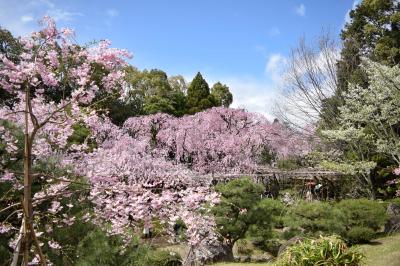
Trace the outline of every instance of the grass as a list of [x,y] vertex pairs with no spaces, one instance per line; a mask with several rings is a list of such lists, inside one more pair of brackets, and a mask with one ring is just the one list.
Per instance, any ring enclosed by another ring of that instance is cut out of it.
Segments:
[[[389,236],[377,239],[368,244],[359,245],[360,251],[364,253],[366,257],[362,265],[367,266],[378,266],[382,265],[387,266],[400,266],[400,233]],[[211,265],[220,266],[238,266],[242,265],[247,266],[273,266],[273,263],[216,263]]]
[[396,234],[387,237],[381,238],[374,240],[371,244],[359,245],[360,249],[366,256],[364,263],[364,265],[369,266],[383,265],[386,266],[400,266],[400,234]]

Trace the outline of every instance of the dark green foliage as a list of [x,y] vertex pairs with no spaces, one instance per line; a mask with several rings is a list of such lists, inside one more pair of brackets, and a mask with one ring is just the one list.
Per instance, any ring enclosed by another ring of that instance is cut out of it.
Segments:
[[151,114],[160,113],[158,112],[164,113],[173,114],[175,111],[171,101],[169,99],[161,97],[162,96],[153,96],[146,99],[144,105],[144,110],[147,114]]
[[279,240],[275,239],[271,239],[262,242],[262,245],[258,245],[256,246],[263,250],[270,253],[274,256],[276,257],[278,255],[279,249],[282,244]]
[[196,107],[198,107],[200,102],[202,99],[206,99],[210,94],[210,89],[208,84],[202,76],[200,72],[198,72],[190,84],[188,88],[188,104],[191,108]]
[[301,228],[306,235],[317,236],[322,233],[323,234],[328,234],[337,233],[342,231],[342,226],[338,223],[337,218],[340,214],[338,210],[331,204],[327,202],[314,201],[312,202],[300,201],[295,205],[291,207],[288,211],[288,215],[286,218],[286,225],[295,228]]
[[356,243],[367,243],[371,240],[376,237],[376,233],[373,229],[366,227],[360,226],[356,226],[352,228],[347,232],[346,233],[346,241],[351,244]]
[[[21,53],[21,46],[18,40],[19,39],[14,38],[12,34],[7,30],[0,27],[0,54],[7,56],[7,58],[14,62],[18,62],[20,53]],[[15,96],[9,93],[2,88],[0,86],[0,106],[4,104],[9,105],[7,106],[12,106],[16,100]]]
[[355,266],[360,265],[364,257],[364,255],[352,248],[348,248],[344,242],[338,236],[331,236],[329,237],[321,237],[317,239],[308,239],[303,241],[299,244],[288,247],[284,254],[280,257],[276,263],[277,266],[308,266],[321,265],[342,266],[340,265]]
[[186,112],[186,96],[179,86],[172,87],[165,72],[161,70],[156,69],[140,71],[132,67],[128,67],[126,70],[126,80],[130,87],[127,98],[125,101],[135,105],[136,115],[160,113],[158,112],[167,113],[176,116],[183,116]]
[[213,95],[217,102],[218,106],[220,106],[229,107],[233,100],[233,98],[232,94],[229,90],[229,87],[226,85],[219,82],[218,82],[214,84],[211,89],[211,95]]
[[82,144],[90,134],[90,129],[89,129],[83,125],[78,123],[78,124],[73,125],[72,127],[74,131],[72,135],[68,137],[68,143],[69,145],[76,144]]
[[375,61],[390,65],[398,64],[400,61],[400,2],[391,0],[363,0],[355,9],[350,12],[351,23],[346,24],[341,36],[344,42],[344,52],[347,52],[348,42],[351,40],[357,49],[356,56],[369,55]]
[[218,106],[218,100],[214,96],[210,94],[210,89],[207,83],[200,73],[199,71],[190,84],[188,88],[187,95],[187,99],[188,113],[191,114],[205,110],[214,106]]
[[350,199],[348,200],[343,200],[336,205],[336,207],[341,213],[338,220],[342,225],[344,230],[342,236],[350,243],[356,243],[368,241],[372,239],[376,236],[376,232],[383,226],[387,218],[386,212],[384,204],[375,201],[364,199]]
[[270,230],[271,218],[270,214],[264,204],[260,204],[261,198],[264,188],[260,185],[253,182],[248,178],[241,178],[229,182],[225,184],[218,184],[215,190],[221,194],[221,200],[219,204],[212,209],[215,216],[218,231],[225,240],[227,246],[231,249],[236,241],[244,237],[245,235],[252,226],[256,226],[265,229],[259,234],[268,235]]
[[276,158],[276,154],[266,145],[261,152],[260,157],[259,163],[263,165],[270,165]]
[[95,265],[117,265],[119,261],[118,260],[118,256],[116,256],[121,250],[120,245],[123,243],[117,243],[118,239],[111,239],[114,237],[109,237],[102,231],[97,229],[92,231],[85,236],[79,243],[77,250],[77,260],[76,265],[84,266]]
[[108,107],[108,115],[112,122],[117,125],[122,126],[123,124],[128,118],[140,115],[142,115],[145,113],[143,109],[143,104],[140,98],[136,98],[120,99],[119,98],[110,101]]
[[270,252],[272,255],[277,256],[281,242],[278,240],[283,237],[280,232],[284,225],[287,208],[281,201],[272,199],[264,199],[260,201],[257,207],[258,210],[262,209],[263,212],[269,214],[269,217],[262,223],[259,222],[251,226],[248,235],[254,245],[258,248],[264,251]]
[[336,206],[344,215],[343,219],[347,228],[358,226],[365,226],[370,228],[376,230],[380,229],[383,225],[386,219],[386,212],[383,204],[379,202],[371,200],[365,199],[349,199],[340,201]]
[[[338,203],[316,202],[301,202],[289,208],[288,214],[285,220],[285,224],[295,230],[302,230],[305,235],[313,236],[335,234],[341,235],[349,244],[361,243],[366,242],[376,237],[378,229],[381,229],[386,221],[386,216],[385,205],[376,201],[364,199],[350,199],[341,201]],[[295,232],[288,236],[292,236],[296,234]]]

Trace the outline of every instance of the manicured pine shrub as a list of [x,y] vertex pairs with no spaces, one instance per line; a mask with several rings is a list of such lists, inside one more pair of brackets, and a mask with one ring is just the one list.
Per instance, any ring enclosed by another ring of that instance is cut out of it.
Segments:
[[290,207],[288,211],[288,214],[285,218],[285,225],[295,230],[302,230],[305,235],[313,236],[317,236],[321,234],[330,234],[337,233],[342,231],[342,226],[338,222],[336,217],[340,216],[339,210],[335,208],[331,203],[325,202],[315,201],[311,202],[301,201],[296,204]]
[[337,218],[338,222],[342,224],[344,230],[342,230],[341,235],[347,242],[351,244],[368,242],[376,236],[376,232],[383,227],[387,219],[386,211],[384,206],[381,202],[365,199],[350,199],[346,200],[342,200],[334,206],[339,210],[340,214]]

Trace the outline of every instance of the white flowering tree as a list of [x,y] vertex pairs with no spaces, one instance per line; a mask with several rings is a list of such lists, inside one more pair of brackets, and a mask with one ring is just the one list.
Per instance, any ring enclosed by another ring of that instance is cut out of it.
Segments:
[[[358,156],[357,160],[343,162],[336,164],[325,162],[322,165],[333,167],[343,170],[351,174],[359,174],[371,186],[373,186],[370,175],[370,170],[376,166],[376,163],[372,161],[370,155],[374,153],[381,153],[391,158],[397,165],[400,165],[400,70],[399,66],[390,67],[368,60],[364,60],[362,66],[368,75],[369,81],[369,85],[366,89],[356,85],[350,84],[348,92],[344,95],[345,103],[340,110],[340,124],[337,130],[328,130],[322,132],[328,139],[340,144],[340,143],[356,152]],[[394,174],[400,173],[396,168]]]

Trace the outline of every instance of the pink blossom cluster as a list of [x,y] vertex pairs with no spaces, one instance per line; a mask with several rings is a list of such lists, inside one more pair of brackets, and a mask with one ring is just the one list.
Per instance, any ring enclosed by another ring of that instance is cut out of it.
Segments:
[[70,40],[73,32],[68,29],[57,30],[55,23],[50,17],[45,17],[42,21],[44,28],[39,32],[34,32],[31,37],[27,38],[21,39],[23,50],[20,58],[20,62],[15,63],[2,54],[0,57],[0,63],[2,67],[0,71],[0,86],[9,92],[13,92],[16,90],[25,89],[24,86],[31,86],[36,88],[35,93],[42,93],[48,90],[64,90],[66,84],[72,87],[76,88],[72,98],[87,104],[92,100],[99,89],[93,76],[96,67],[103,69],[102,84],[102,89],[109,91],[120,90],[123,82],[124,72],[120,70],[127,65],[125,59],[131,57],[130,53],[125,50],[118,49],[110,47],[110,42],[103,41],[94,47],[84,48],[72,43]]
[[[15,170],[4,168],[10,165],[9,161],[15,157],[14,153],[21,152],[16,137],[26,130],[29,142],[32,147],[31,157],[33,166],[40,161],[47,161],[58,162],[60,168],[73,168],[75,159],[85,152],[87,144],[69,145],[68,140],[74,132],[73,126],[79,123],[83,123],[88,116],[93,115],[87,106],[94,100],[98,92],[120,92],[123,86],[123,74],[122,70],[126,65],[125,59],[131,55],[124,50],[116,49],[102,43],[89,48],[76,45],[72,41],[73,33],[70,29],[58,30],[53,20],[47,16],[42,20],[43,30],[35,32],[29,37],[20,39],[22,50],[18,62],[13,61],[4,55],[0,55],[0,87],[17,96],[18,100],[13,107],[0,106],[0,125],[8,125],[0,127],[0,146],[5,145],[6,152],[1,154],[1,163],[0,174],[2,182],[11,182],[15,183],[16,196],[21,186],[22,173]],[[59,178],[51,173],[40,173],[32,172],[32,179],[42,182],[42,190],[36,193],[33,198],[34,213],[38,219],[32,219],[38,222],[42,217],[44,221],[51,221],[46,226],[48,233],[54,224],[72,225],[76,217],[68,217],[64,210],[68,207],[61,204],[61,198],[70,196],[69,184],[76,178],[71,175]],[[51,203],[47,211],[40,213],[36,207],[46,201]],[[9,219],[22,218],[22,210],[11,209],[11,215]],[[46,96],[55,92],[63,96],[57,103],[50,100]],[[17,204],[9,204],[10,208],[14,206],[19,207],[19,195]],[[105,70],[95,72],[97,68]],[[5,229],[6,223],[0,225]],[[53,243],[53,248],[58,247]]]
[[[194,215],[202,212],[204,219],[212,219],[206,212],[205,203],[215,204],[219,196],[210,189],[210,180],[204,180],[197,178],[196,173],[181,164],[177,164],[158,153],[153,153],[148,144],[149,139],[136,139],[129,135],[127,131],[114,125],[106,118],[102,118],[92,114],[86,118],[87,125],[92,131],[92,137],[96,142],[97,148],[89,153],[81,153],[81,156],[73,160],[76,173],[87,177],[91,185],[90,198],[94,205],[95,214],[94,221],[108,229],[108,233],[124,235],[129,240],[129,231],[135,230],[142,220],[148,223],[155,219],[159,219],[164,223],[166,230],[172,232],[172,228],[168,222],[174,220],[176,216],[189,210]],[[199,239],[206,241],[204,237],[196,236],[192,232],[188,239],[191,244],[199,244]],[[191,222],[196,220],[188,219],[187,226],[191,226]],[[211,232],[214,228],[210,227],[206,230]]]
[[[131,136],[138,140],[147,142],[147,149],[153,153],[157,153],[178,164],[184,164],[192,170],[202,173],[241,172],[251,171],[255,169],[262,151],[266,148],[282,157],[290,155],[300,155],[306,153],[310,150],[310,146],[305,138],[278,123],[271,123],[261,116],[238,109],[218,107],[193,115],[180,118],[175,118],[165,114],[158,114],[142,117],[135,117],[128,119],[123,126]],[[153,150],[151,145],[155,145]]]

